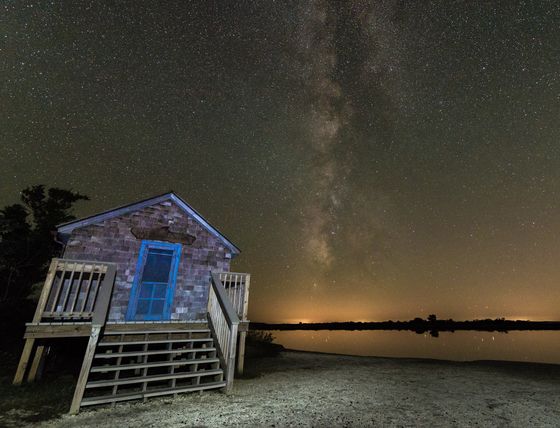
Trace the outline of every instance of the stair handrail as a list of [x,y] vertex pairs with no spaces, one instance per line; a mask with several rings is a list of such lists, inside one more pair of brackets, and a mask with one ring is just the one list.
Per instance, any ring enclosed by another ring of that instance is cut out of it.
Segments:
[[[240,320],[232,304],[220,279],[219,274],[211,272],[210,288],[208,304],[208,312],[213,329],[221,352],[224,360],[226,384],[226,392],[230,391],[232,387],[235,369],[235,363],[237,340],[237,336]],[[215,312],[217,308],[215,304],[217,302],[220,309],[219,313]]]

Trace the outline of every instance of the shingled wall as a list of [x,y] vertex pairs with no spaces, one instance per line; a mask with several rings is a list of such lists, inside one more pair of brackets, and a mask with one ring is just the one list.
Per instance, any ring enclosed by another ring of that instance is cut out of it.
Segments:
[[192,245],[183,244],[179,265],[173,302],[171,310],[171,320],[201,320],[206,318],[207,303],[210,277],[209,271],[230,271],[231,251],[218,239],[171,201],[165,201],[128,214],[76,229],[71,233],[64,252],[64,258],[71,259],[113,262],[118,264],[116,279],[110,306],[109,321],[121,321],[125,320],[142,240],[135,237],[131,232],[131,228],[154,228],[168,226],[170,231],[177,233],[188,233],[196,238]]

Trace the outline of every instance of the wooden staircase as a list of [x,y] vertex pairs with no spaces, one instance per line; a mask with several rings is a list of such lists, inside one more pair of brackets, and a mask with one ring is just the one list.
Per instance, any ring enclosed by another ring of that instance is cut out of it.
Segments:
[[210,330],[205,323],[195,328],[185,329],[174,328],[137,330],[120,330],[117,324],[106,330],[101,334],[95,348],[80,407],[161,396],[166,395],[174,395],[179,393],[224,388],[226,384],[219,353]]
[[41,375],[50,340],[65,337],[89,337],[69,412],[76,415],[82,407],[109,403],[218,388],[223,388],[225,393],[232,393],[236,363],[239,374],[243,371],[244,349],[248,325],[247,315],[250,274],[210,271],[207,310],[207,321],[172,320],[121,322],[107,320],[118,264],[109,262],[61,259],[54,258],[51,263],[32,322],[25,325],[25,343],[13,381],[14,385],[19,385],[26,380],[32,382]]

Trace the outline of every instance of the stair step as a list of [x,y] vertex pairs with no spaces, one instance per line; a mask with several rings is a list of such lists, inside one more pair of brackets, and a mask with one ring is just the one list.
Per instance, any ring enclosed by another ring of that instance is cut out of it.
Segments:
[[105,331],[103,336],[118,335],[128,335],[151,334],[184,334],[188,333],[199,334],[205,333],[206,334],[210,333],[210,329],[167,329],[165,330],[146,330],[136,331],[132,330],[130,331]]
[[157,367],[176,366],[180,366],[193,364],[200,363],[214,363],[219,362],[219,358],[207,358],[203,359],[193,359],[185,360],[167,361],[147,363],[140,363],[121,365],[96,366],[91,368],[90,372],[103,372],[120,370],[124,370],[146,368]]
[[172,354],[195,353],[216,351],[216,348],[212,347],[207,348],[203,348],[181,349],[163,350],[143,351],[120,352],[108,353],[94,354],[94,358],[114,358],[119,357],[138,356],[142,356]]
[[194,372],[170,374],[145,376],[108,380],[93,381],[86,384],[86,388],[92,388],[139,383],[158,381],[175,379],[179,379],[197,377],[201,377],[224,374],[222,369],[214,369],[212,370],[203,370]]
[[174,388],[156,389],[150,391],[121,394],[101,396],[97,397],[88,397],[82,399],[81,406],[88,406],[92,405],[116,402],[131,400],[153,397],[165,395],[206,390],[220,388],[227,386],[225,381],[220,381],[205,384]]
[[107,346],[130,345],[157,344],[177,343],[200,342],[213,342],[213,338],[195,338],[191,339],[172,339],[158,340],[126,341],[103,341],[97,344],[99,346]]

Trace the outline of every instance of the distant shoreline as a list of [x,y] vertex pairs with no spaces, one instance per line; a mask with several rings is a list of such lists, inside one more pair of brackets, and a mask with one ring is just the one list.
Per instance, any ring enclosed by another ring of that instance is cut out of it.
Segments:
[[419,318],[409,321],[358,322],[338,322],[316,323],[272,323],[250,322],[250,330],[346,330],[350,331],[359,330],[406,330],[421,333],[429,332],[433,335],[437,335],[438,332],[473,331],[501,332],[514,331],[541,331],[560,330],[560,321],[534,321],[516,320],[496,319],[460,321],[448,320],[425,320]]

